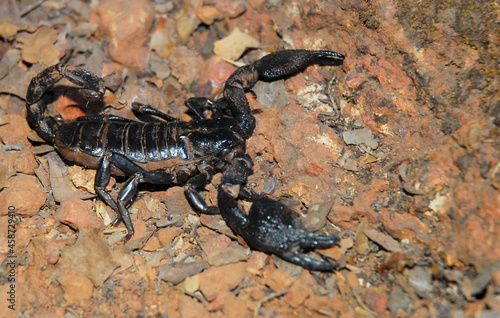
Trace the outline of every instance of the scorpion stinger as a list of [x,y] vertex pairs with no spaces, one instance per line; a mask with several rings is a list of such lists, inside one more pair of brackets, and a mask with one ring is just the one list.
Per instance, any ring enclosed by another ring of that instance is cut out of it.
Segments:
[[[231,75],[224,86],[223,97],[215,101],[200,97],[190,99],[185,103],[194,115],[193,120],[188,122],[178,120],[149,106],[133,102],[132,107],[135,112],[153,117],[151,122],[143,122],[110,115],[89,115],[70,121],[59,121],[45,114],[46,107],[45,94],[64,77],[79,87],[88,99],[103,98],[104,86],[100,78],[82,69],[59,64],[49,67],[33,78],[28,88],[26,99],[27,118],[30,124],[42,138],[53,145],[63,157],[80,165],[96,169],[95,189],[100,198],[118,213],[128,231],[125,241],[133,235],[134,229],[128,209],[135,199],[140,183],[162,184],[168,186],[183,185],[188,201],[195,210],[202,213],[221,213],[230,228],[245,239],[249,246],[262,251],[275,254],[287,260],[312,270],[332,270],[337,264],[307,258],[303,251],[332,246],[338,244],[338,238],[314,234],[304,228],[298,215],[280,203],[265,197],[252,195],[243,188],[251,171],[252,161],[245,153],[246,140],[251,136],[255,127],[255,120],[245,95],[259,79],[272,80],[293,75],[311,64],[341,65],[344,58],[341,54],[329,51],[290,50],[273,53],[253,63],[238,69]],[[219,208],[208,206],[200,191],[217,171],[223,171],[222,183],[218,188]],[[129,177],[115,200],[105,189],[112,175]],[[254,201],[248,216],[239,209],[234,199],[238,197]],[[212,112],[211,118],[205,117],[204,108]]]

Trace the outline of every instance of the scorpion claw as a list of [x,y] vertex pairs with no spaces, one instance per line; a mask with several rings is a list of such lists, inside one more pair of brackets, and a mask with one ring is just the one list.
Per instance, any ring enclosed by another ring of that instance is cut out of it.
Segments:
[[330,263],[325,261],[313,259],[309,257],[302,253],[295,251],[295,252],[279,255],[279,257],[287,261],[301,266],[309,270],[318,271],[329,271],[337,269],[340,266],[336,263]]
[[251,248],[270,254],[274,254],[285,260],[303,267],[309,270],[328,271],[337,268],[338,264],[328,262],[324,260],[316,260],[306,256],[304,252],[319,248],[326,248],[338,245],[340,238],[316,234],[309,231],[301,224],[299,215],[284,205],[267,197],[257,197],[250,209],[248,216],[238,207],[233,195],[225,191],[225,187],[220,185],[218,195],[219,209],[227,224],[235,233],[241,236]]

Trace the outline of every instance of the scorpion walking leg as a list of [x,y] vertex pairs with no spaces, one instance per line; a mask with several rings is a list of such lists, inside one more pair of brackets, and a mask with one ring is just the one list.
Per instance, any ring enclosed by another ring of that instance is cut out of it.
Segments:
[[193,113],[196,117],[196,119],[202,120],[208,118],[203,114],[203,109],[209,109],[212,113],[212,117],[219,118],[223,117],[222,108],[226,105],[223,105],[225,99],[220,99],[215,102],[207,98],[201,97],[194,97],[185,101],[185,106],[189,108]]
[[[152,184],[163,184],[167,185],[176,184],[188,175],[182,172],[175,174],[168,173],[163,170],[146,171],[122,155],[113,153],[104,156],[97,170],[96,176],[95,187],[96,191],[103,201],[113,208],[120,216],[128,231],[124,239],[125,242],[130,239],[134,233],[133,225],[129,214],[128,207],[133,201],[137,193],[139,183],[144,182]],[[126,174],[131,176],[120,191],[116,202],[104,189],[109,182],[111,173],[111,162]],[[120,219],[116,218],[113,223],[115,223]]]
[[162,119],[168,122],[174,122],[178,121],[178,119],[158,110],[150,106],[141,103],[135,102],[133,102],[131,106],[133,110],[134,111],[141,114],[144,114],[157,117]]
[[198,189],[205,185],[207,181],[211,179],[211,173],[206,171],[202,171],[202,172],[189,180],[188,181],[185,187],[185,195],[188,201],[195,210],[196,212],[206,214],[219,214],[218,208],[213,206],[209,206],[206,202],[204,197],[199,193]]

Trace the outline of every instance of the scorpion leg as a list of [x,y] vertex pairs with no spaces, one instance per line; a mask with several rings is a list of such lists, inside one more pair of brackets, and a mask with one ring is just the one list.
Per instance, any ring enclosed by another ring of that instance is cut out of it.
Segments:
[[202,171],[202,172],[189,180],[188,181],[185,187],[185,195],[188,201],[195,211],[199,213],[208,214],[219,214],[218,208],[213,206],[209,206],[206,202],[204,197],[199,193],[198,189],[205,185],[211,178],[211,173],[206,171]]
[[168,122],[174,122],[178,121],[178,119],[158,110],[150,106],[141,103],[135,102],[133,102],[131,106],[132,106],[133,111],[137,112],[137,113],[149,115],[157,117],[162,119]]
[[214,118],[219,118],[223,117],[223,112],[222,114],[221,107],[223,109],[222,100],[213,101],[207,98],[201,97],[193,97],[185,101],[185,105],[193,112],[197,119],[202,120],[207,118],[202,110],[205,109],[210,109]]
[[[160,169],[151,171],[147,171],[142,168],[123,155],[114,153],[105,155],[101,161],[96,174],[95,189],[101,199],[119,213],[122,220],[126,227],[128,232],[123,241],[127,241],[134,235],[134,230],[131,218],[127,207],[132,203],[137,193],[139,183],[146,182],[152,184],[157,184],[172,185],[183,181],[186,175],[183,171],[176,174],[172,174]],[[111,173],[111,164],[113,164],[127,175],[131,175],[119,193],[116,201],[104,190],[109,182]],[[116,218],[113,223],[114,224],[120,219]]]
[[[109,184],[111,173],[111,155],[105,155],[101,160],[97,169],[95,178],[94,187],[96,192],[102,200],[114,210],[118,212],[118,207],[115,201],[108,192],[105,191],[106,186]],[[116,223],[116,219],[115,221],[112,223]]]
[[308,257],[303,253],[318,248],[326,248],[338,245],[339,237],[321,235],[310,232],[302,225],[298,214],[279,202],[263,196],[252,196],[250,199],[253,203],[247,216],[239,207],[235,199],[239,194],[239,187],[245,183],[251,170],[248,161],[237,158],[225,172],[218,190],[218,204],[220,211],[226,223],[236,234],[240,235],[251,248],[267,253],[276,255],[285,260],[303,267],[309,270],[328,271],[338,268],[338,264],[328,262],[324,260],[318,260]]

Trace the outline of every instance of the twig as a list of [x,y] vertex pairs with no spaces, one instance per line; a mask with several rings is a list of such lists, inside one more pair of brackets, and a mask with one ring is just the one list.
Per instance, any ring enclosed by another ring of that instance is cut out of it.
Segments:
[[38,2],[27,8],[22,12],[21,11],[20,17],[23,18],[28,14],[40,6],[45,0],[39,0]]
[[288,292],[288,289],[283,289],[283,290],[272,293],[265,297],[259,301],[256,308],[255,308],[253,317],[255,318],[258,317],[259,311],[263,304],[268,301],[272,299],[280,297],[284,295]]

